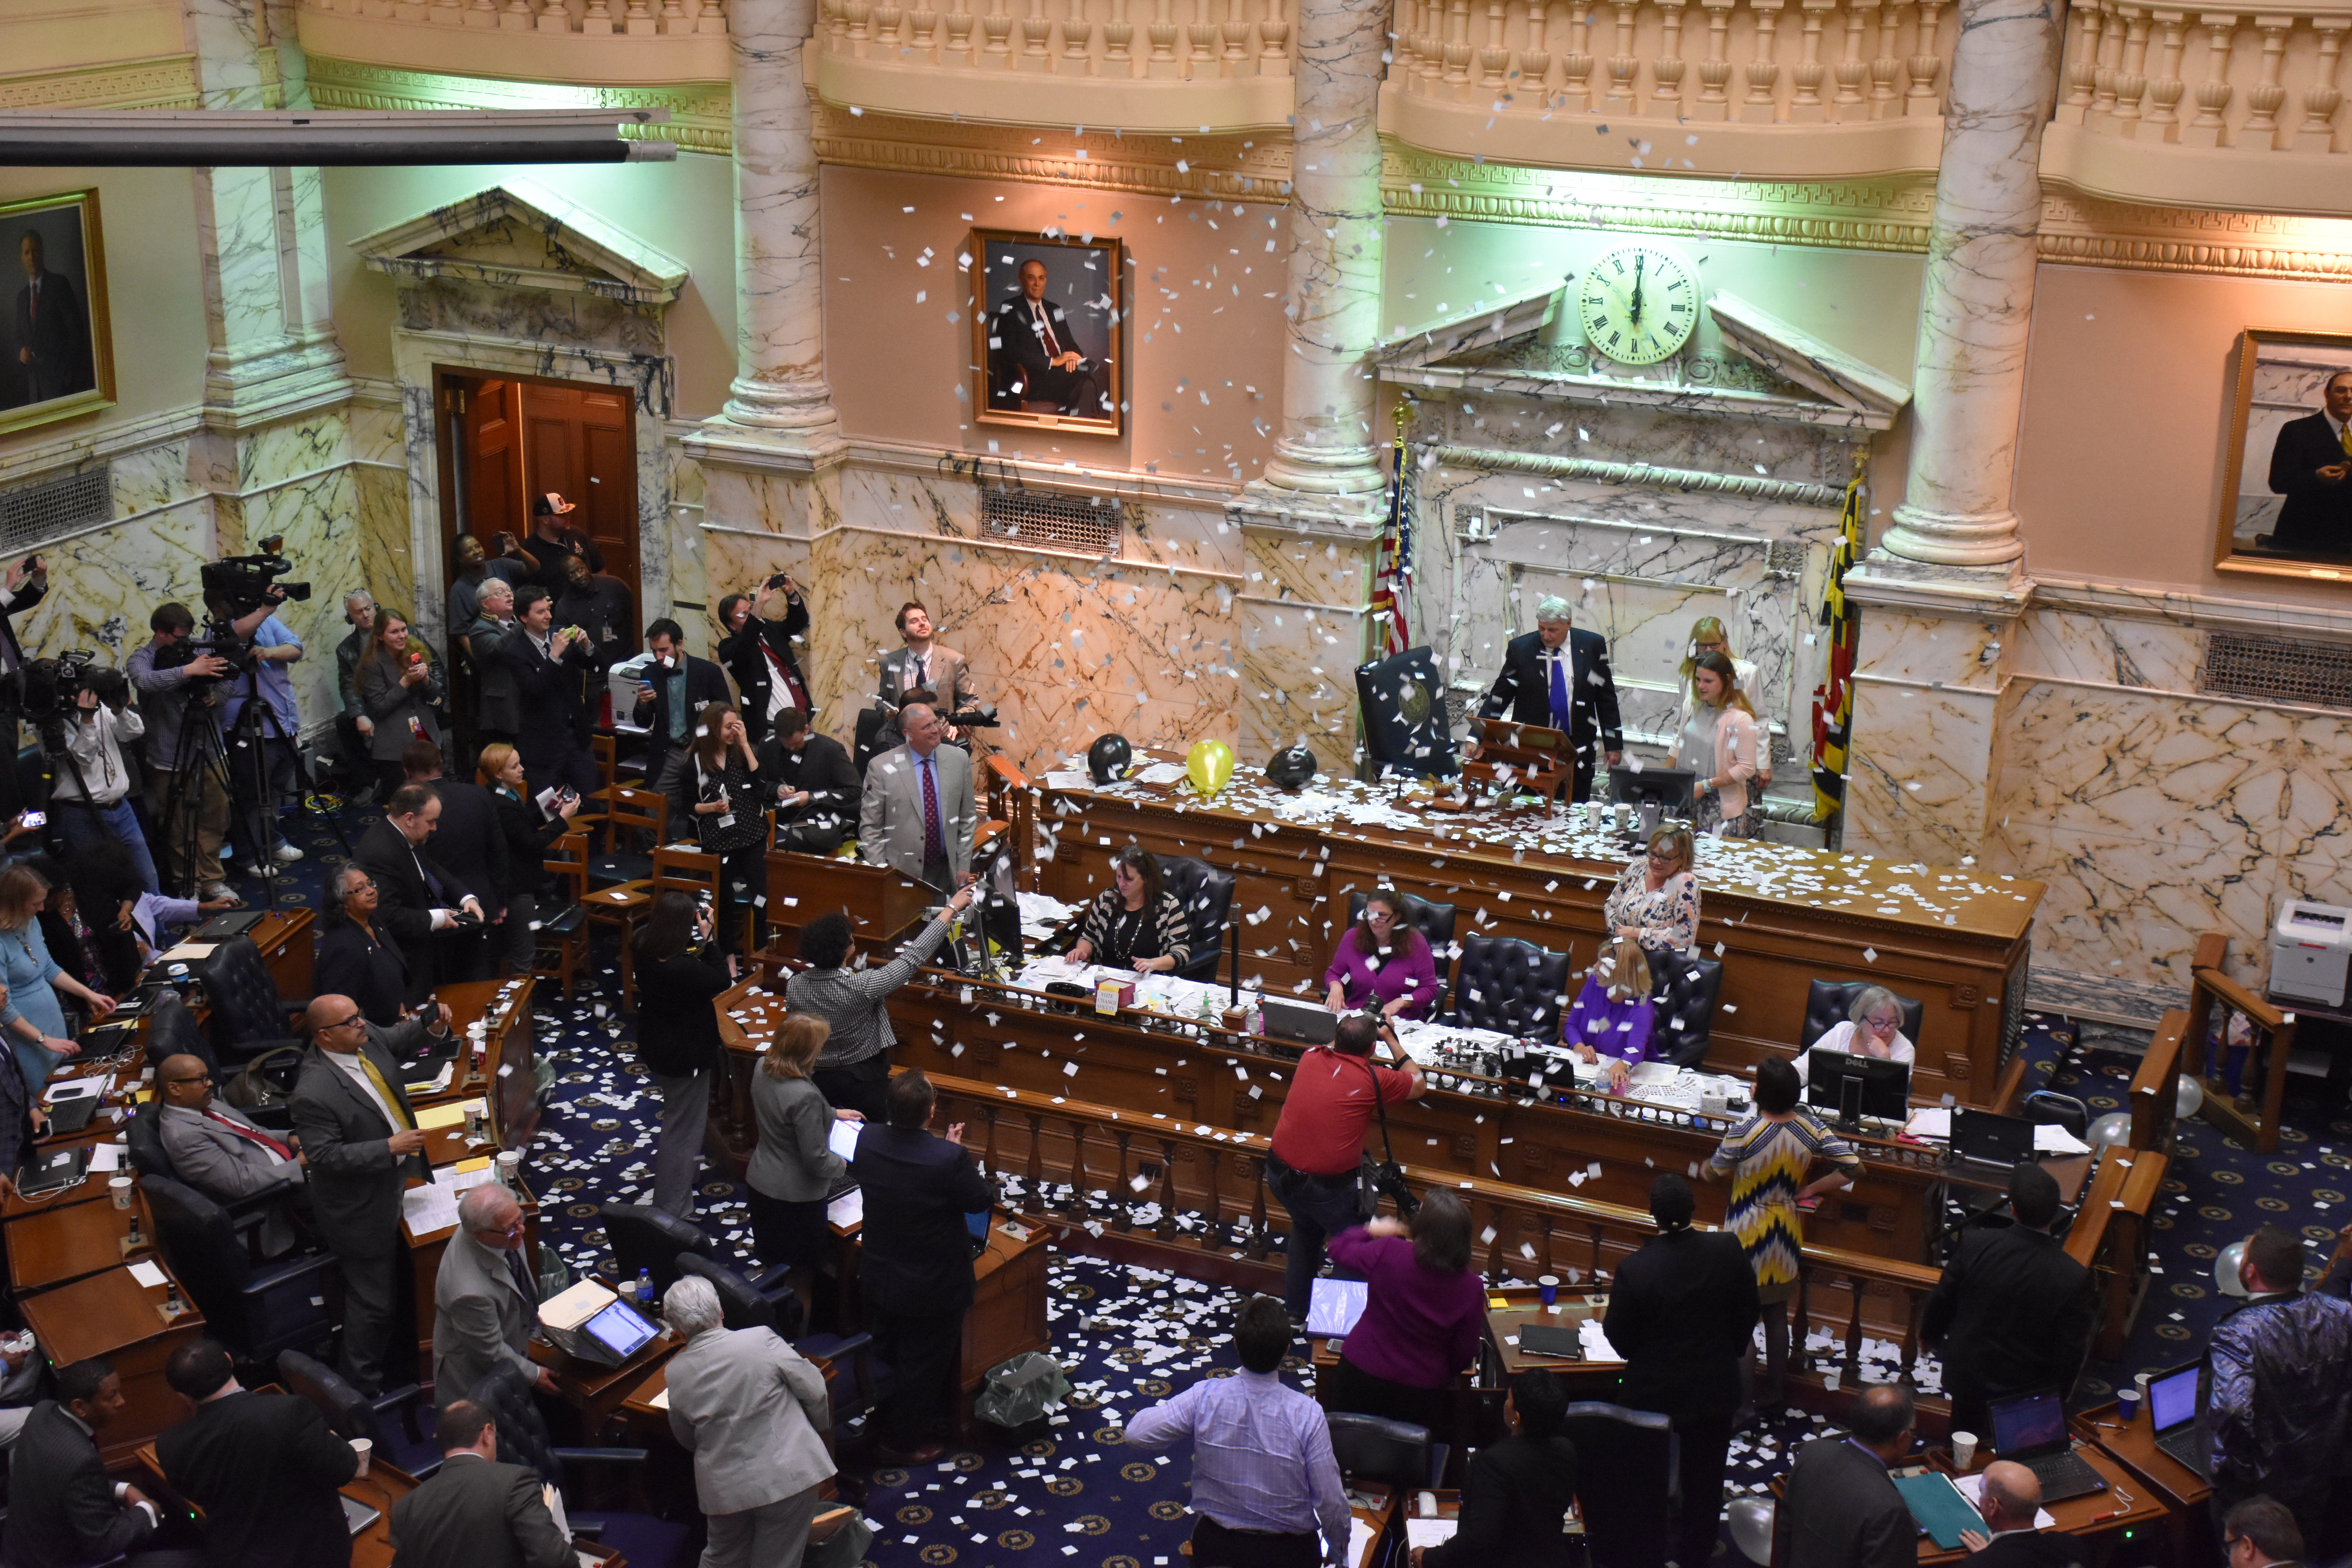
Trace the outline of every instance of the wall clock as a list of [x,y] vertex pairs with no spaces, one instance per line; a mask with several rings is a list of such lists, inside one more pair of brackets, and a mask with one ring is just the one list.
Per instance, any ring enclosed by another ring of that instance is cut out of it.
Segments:
[[1654,364],[1678,352],[1690,339],[1697,322],[1698,289],[1692,269],[1675,255],[1652,245],[1622,246],[1601,256],[1585,273],[1578,286],[1578,312],[1590,343],[1598,353],[1622,364]]

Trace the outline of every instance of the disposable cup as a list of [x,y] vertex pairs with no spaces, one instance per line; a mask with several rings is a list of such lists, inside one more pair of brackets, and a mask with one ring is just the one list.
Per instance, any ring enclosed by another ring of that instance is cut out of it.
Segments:
[[1539,1277],[1538,1281],[1540,1301],[1544,1306],[1549,1307],[1556,1303],[1559,1281],[1556,1276],[1547,1274]]
[[1955,1430],[1950,1435],[1953,1461],[1956,1468],[1964,1471],[1971,1468],[1979,1438],[1974,1433]]
[[109,1191],[112,1205],[117,1210],[129,1210],[132,1205],[133,1180],[128,1176],[115,1176],[109,1180]]
[[372,1456],[373,1443],[371,1439],[360,1438],[348,1440],[358,1462],[355,1479],[364,1479],[368,1476]]
[[2137,1419],[2140,1400],[2139,1390],[2136,1387],[2125,1387],[2116,1390],[2116,1402],[2118,1419],[2127,1425]]

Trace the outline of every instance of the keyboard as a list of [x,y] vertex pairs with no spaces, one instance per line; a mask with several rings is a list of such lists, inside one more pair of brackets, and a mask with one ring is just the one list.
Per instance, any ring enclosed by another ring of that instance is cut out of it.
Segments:
[[2035,1475],[2042,1486],[2043,1505],[2103,1490],[2107,1483],[2071,1447],[2063,1451],[2021,1459]]
[[2195,1422],[2190,1422],[2158,1436],[2155,1440],[2158,1448],[2200,1478],[2207,1475],[2208,1451],[2199,1439],[2200,1436]]

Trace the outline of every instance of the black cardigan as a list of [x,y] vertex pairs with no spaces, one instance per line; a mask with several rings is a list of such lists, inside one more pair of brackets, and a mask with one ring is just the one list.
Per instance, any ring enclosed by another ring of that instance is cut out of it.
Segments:
[[637,966],[634,976],[638,994],[637,1035],[639,1060],[649,1071],[662,1077],[683,1077],[712,1068],[719,1062],[721,1045],[714,1002],[731,984],[724,965],[701,959],[689,952]]

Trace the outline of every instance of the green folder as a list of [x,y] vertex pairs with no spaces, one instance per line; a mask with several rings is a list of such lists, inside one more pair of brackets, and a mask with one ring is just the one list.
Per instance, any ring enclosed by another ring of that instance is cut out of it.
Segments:
[[1962,1531],[1989,1531],[1980,1516],[1945,1474],[1928,1472],[1911,1476],[1891,1477],[1916,1522],[1944,1550],[1958,1548]]

